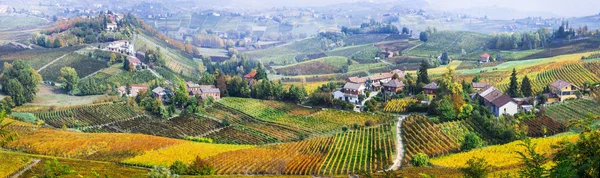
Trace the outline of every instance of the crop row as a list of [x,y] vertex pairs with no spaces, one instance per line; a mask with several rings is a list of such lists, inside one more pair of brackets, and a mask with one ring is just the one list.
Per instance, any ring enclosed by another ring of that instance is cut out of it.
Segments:
[[211,119],[200,117],[178,117],[167,120],[156,118],[154,118],[143,115],[135,118],[112,123],[98,127],[94,127],[83,130],[87,132],[110,132],[133,133],[137,133],[160,136],[175,138],[183,138],[186,136],[197,136],[205,134],[220,127],[220,123]]
[[413,115],[403,121],[402,128],[402,134],[405,147],[405,152],[403,160],[405,162],[410,161],[415,154],[424,153],[431,157],[434,157],[459,151],[460,146],[437,125],[436,125],[425,116]]
[[537,118],[524,121],[525,124],[527,125],[528,129],[527,135],[531,137],[542,137],[549,136],[564,132],[566,131],[566,127],[564,124],[557,121],[546,116],[542,116]]
[[595,115],[600,115],[600,104],[594,101],[590,100],[586,100],[582,99],[582,100],[569,101],[564,103],[547,106],[544,108],[546,115],[555,120],[566,123],[570,120],[580,120],[586,118],[588,114]]
[[40,119],[44,121],[51,126],[59,128],[63,126],[70,128],[76,128],[89,126],[98,125],[109,123],[119,120],[135,117],[137,114],[128,106],[124,104],[99,104],[95,105],[88,105],[66,109],[59,110],[55,111],[36,113],[35,116]]

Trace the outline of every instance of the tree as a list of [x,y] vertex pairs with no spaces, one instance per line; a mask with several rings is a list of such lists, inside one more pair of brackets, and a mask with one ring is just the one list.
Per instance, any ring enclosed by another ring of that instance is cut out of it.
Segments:
[[256,69],[257,75],[256,73],[255,79],[258,80],[264,79],[268,79],[266,70],[262,64],[263,63],[259,63],[259,64]]
[[4,146],[5,144],[14,140],[17,136],[18,135],[14,132],[8,129],[8,125],[9,126],[14,122],[10,122],[4,123],[4,121],[6,117],[6,112],[7,111],[3,110],[1,111],[0,112],[0,147]]
[[473,106],[469,104],[464,104],[460,107],[458,117],[460,119],[465,119],[470,118],[473,111]]
[[511,75],[510,80],[509,88],[507,92],[507,94],[511,97],[516,98],[514,97],[519,97],[520,93],[519,92],[519,88],[517,80],[517,75],[516,70],[517,69],[513,68],[513,71]]
[[403,27],[402,30],[402,34],[410,34],[410,30],[406,27]]
[[216,169],[207,161],[199,157],[196,157],[195,161],[189,166],[188,170],[188,174],[193,175],[212,175],[215,173]]
[[531,82],[527,75],[526,74],[522,81],[521,86],[521,93],[522,93],[524,97],[530,97],[534,95],[533,92]]
[[465,168],[461,168],[460,170],[463,174],[465,178],[486,178],[488,177],[488,173],[491,172],[492,168],[485,160],[484,158],[477,158],[473,157],[467,161],[467,165],[469,165]]
[[590,115],[583,120],[572,121],[570,125],[571,128],[582,131],[579,135],[579,138],[575,144],[568,141],[561,141],[555,148],[559,150],[554,155],[553,161],[557,164],[550,171],[550,177],[600,177],[600,153],[600,130],[592,127],[594,122],[600,118],[599,116],[594,117]]
[[419,153],[415,155],[414,155],[411,161],[412,166],[421,167],[429,165],[429,158],[427,154],[423,153]]
[[441,56],[440,59],[442,64],[444,65],[448,65],[451,61],[450,59],[447,51],[444,51]]
[[428,41],[428,37],[430,35],[426,32],[421,32],[419,36],[420,41],[426,42]]
[[476,75],[472,80],[472,82],[476,82],[474,83],[480,82],[480,75]]
[[544,155],[537,153],[535,149],[536,148],[536,144],[532,142],[530,138],[526,138],[518,145],[525,148],[525,152],[517,151],[516,152],[524,164],[524,166],[518,171],[521,177],[527,178],[532,177],[536,178],[540,178],[546,175],[547,170],[543,166],[547,159]]
[[77,172],[73,170],[68,166],[64,166],[60,164],[56,158],[51,161],[52,160],[47,160],[44,165],[44,170],[45,172],[43,177],[46,178],[59,178],[68,175],[74,174]]
[[16,60],[11,64],[5,63],[2,77],[0,79],[2,86],[3,86],[2,91],[10,96],[17,107],[24,104],[24,103],[32,101],[35,97],[38,90],[38,86],[42,81],[42,77],[26,62],[22,60]]
[[417,73],[417,83],[420,83],[427,84],[431,82],[429,79],[427,70],[429,67],[429,65],[424,59],[421,63],[420,67]]
[[468,132],[470,133],[465,134],[463,143],[462,143],[461,147],[461,151],[468,151],[477,148],[481,147],[483,144],[483,140],[476,134],[472,132]]
[[64,84],[64,88],[69,91],[72,92],[76,89],[77,89],[77,85],[79,82],[79,78],[77,73],[75,69],[71,67],[62,67],[60,71],[59,81],[63,82]]
[[438,109],[437,110],[438,114],[439,112],[440,117],[439,117],[441,121],[452,121],[456,119],[456,113],[453,107],[453,105],[450,97],[448,96],[444,96],[442,100],[440,100]]
[[130,66],[130,64],[129,59],[126,58],[123,62],[123,69],[127,71],[131,71]]
[[116,62],[117,58],[116,54],[115,53],[111,53],[109,61],[110,64],[114,64]]
[[171,174],[171,171],[168,169],[164,167],[160,166],[154,166],[148,174],[148,177],[151,178],[178,178],[179,176]]
[[187,174],[188,167],[184,162],[177,160],[171,165],[169,169],[170,169],[171,173],[181,175]]

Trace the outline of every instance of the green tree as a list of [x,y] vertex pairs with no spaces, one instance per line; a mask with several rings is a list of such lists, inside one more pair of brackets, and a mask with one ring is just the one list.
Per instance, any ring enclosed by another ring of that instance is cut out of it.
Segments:
[[116,54],[115,53],[111,53],[109,61],[110,64],[114,64],[116,62],[117,58]]
[[555,148],[559,150],[554,155],[553,161],[557,164],[550,171],[550,177],[600,177],[600,131],[592,126],[595,120],[600,119],[597,115],[596,117],[588,116],[586,119],[574,121],[569,125],[572,129],[583,131],[579,134],[579,138],[575,144],[566,140],[559,143]]
[[447,51],[444,51],[441,56],[440,59],[443,65],[448,65],[451,61],[450,59]]
[[73,170],[68,166],[64,166],[60,164],[56,158],[52,160],[53,161],[48,160],[45,162],[44,167],[45,172],[43,177],[46,178],[59,178],[68,175],[74,174],[77,172]]
[[79,81],[79,77],[75,69],[71,67],[62,67],[60,71],[59,81],[64,83],[64,88],[69,91],[73,92],[76,88],[77,90],[77,85]]
[[468,132],[470,133],[465,134],[463,143],[462,143],[461,147],[461,151],[468,151],[477,148],[481,147],[483,144],[483,140],[476,134],[472,132]]
[[263,64],[259,62],[259,64],[257,66],[256,71],[257,73],[255,77],[256,80],[267,79],[268,79],[267,73],[265,68],[264,68]]
[[535,149],[536,148],[536,144],[532,142],[530,138],[526,138],[518,145],[525,148],[525,152],[517,151],[516,152],[524,164],[524,166],[518,171],[521,177],[525,178],[529,178],[533,177],[536,178],[540,178],[546,176],[547,170],[542,165],[548,160],[544,155],[537,153]]
[[8,129],[8,125],[9,126],[14,122],[7,122],[5,123],[4,121],[6,117],[6,111],[2,110],[1,112],[0,110],[0,147],[2,147],[7,143],[13,141],[18,135],[14,132]]
[[429,165],[429,158],[427,154],[423,153],[419,153],[415,155],[414,155],[410,162],[411,162],[412,165],[417,167],[421,167]]
[[428,41],[428,37],[430,35],[426,32],[421,32],[419,36],[420,41],[426,42]]
[[477,158],[473,157],[467,161],[467,167],[459,169],[464,174],[464,178],[486,178],[488,177],[488,173],[491,172],[491,166],[486,162],[484,158]]
[[511,97],[515,98],[520,96],[517,76],[516,70],[517,69],[513,68],[512,75],[511,73],[509,88],[507,92],[507,94]]
[[458,116],[459,119],[465,119],[470,118],[472,113],[474,109],[472,105],[468,104],[463,104],[460,108]]
[[167,168],[160,166],[154,166],[148,174],[148,177],[151,178],[175,178],[179,177],[179,176],[171,174],[171,171]]
[[35,97],[38,90],[38,86],[42,81],[42,77],[26,62],[22,60],[16,60],[11,64],[5,63],[2,77],[0,79],[2,86],[6,86],[2,88],[3,92],[9,95],[13,100],[16,106],[24,105],[24,103],[32,101]]
[[196,157],[195,161],[189,166],[188,170],[188,174],[195,175],[211,175],[215,174],[216,169],[207,161],[199,157]]
[[452,121],[456,119],[456,113],[453,106],[451,99],[449,96],[444,96],[442,100],[439,101],[439,106],[437,110],[438,114],[439,112],[439,117],[441,121]]
[[522,81],[521,86],[521,93],[526,97],[530,97],[534,95],[533,92],[531,82],[527,75],[526,74]]
[[480,75],[476,75],[472,80],[472,82],[476,82],[474,83],[480,82],[481,78],[480,80]]
[[170,169],[171,173],[181,175],[187,174],[187,171],[188,167],[184,162],[177,160],[170,166]]
[[125,58],[127,59],[124,59],[123,64],[123,69],[127,71],[131,71],[129,59]]
[[420,83],[427,84],[431,82],[429,79],[427,70],[429,67],[429,65],[424,59],[421,63],[420,67],[417,73],[417,83]]

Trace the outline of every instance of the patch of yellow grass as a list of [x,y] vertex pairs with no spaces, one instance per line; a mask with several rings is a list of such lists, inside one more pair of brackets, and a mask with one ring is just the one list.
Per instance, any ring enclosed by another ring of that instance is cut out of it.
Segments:
[[2,158],[0,162],[0,177],[7,177],[11,174],[15,172],[22,167],[28,164],[31,160],[31,158],[25,156],[13,154],[10,154],[6,152],[0,151],[0,157]]

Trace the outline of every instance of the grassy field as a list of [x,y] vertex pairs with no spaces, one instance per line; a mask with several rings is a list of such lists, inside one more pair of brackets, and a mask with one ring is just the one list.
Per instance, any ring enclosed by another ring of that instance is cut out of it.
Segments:
[[322,74],[328,74],[341,72],[343,66],[348,66],[348,58],[340,56],[332,56],[330,57],[326,57],[312,60],[304,62],[286,66],[281,68],[275,68],[280,73],[286,75],[299,75]]
[[62,56],[73,52],[82,48],[80,47],[63,47],[65,48],[51,49],[44,49],[44,48],[28,50],[16,52],[9,52],[6,54],[0,56],[0,62],[3,67],[3,62],[11,62],[18,59],[22,59],[28,62],[34,69],[38,69],[52,61]]
[[102,95],[81,96],[77,96],[67,95],[64,91],[60,89],[56,89],[50,86],[40,86],[37,94],[35,99],[29,104],[32,105],[55,106],[61,106],[76,105],[89,104],[93,103],[97,99],[102,97]]
[[88,56],[75,53],[69,53],[69,54],[45,68],[39,72],[42,76],[45,81],[57,81],[60,74],[60,69],[64,67],[71,67],[75,69],[77,73],[80,77],[84,77],[102,69],[108,67],[106,62],[92,58],[88,57]]
[[22,15],[12,16],[0,15],[0,30],[4,30],[17,28],[21,28],[31,26],[36,26],[41,25],[47,23],[46,20],[42,19],[38,17],[30,16],[20,16]]
[[489,35],[472,32],[456,31],[439,31],[429,36],[429,41],[428,41],[416,48],[408,51],[405,51],[405,55],[414,56],[424,57],[435,56],[439,56],[444,51],[448,51],[450,56],[455,59],[460,59],[460,54],[463,49],[468,53],[476,51],[480,49],[487,41],[490,37]]

